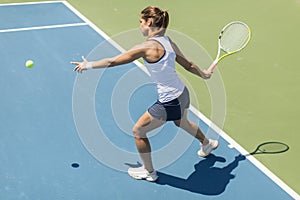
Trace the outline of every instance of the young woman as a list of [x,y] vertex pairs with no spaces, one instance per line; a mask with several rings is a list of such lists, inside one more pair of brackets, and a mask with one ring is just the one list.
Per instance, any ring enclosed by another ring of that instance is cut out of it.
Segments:
[[128,168],[129,175],[136,179],[145,179],[149,181],[156,181],[158,177],[156,172],[153,168],[151,154],[151,147],[147,135],[148,132],[163,125],[167,121],[173,121],[175,125],[183,129],[198,139],[202,146],[197,155],[204,157],[210,154],[210,152],[218,147],[218,141],[206,138],[197,125],[187,119],[187,114],[190,102],[190,99],[188,90],[179,78],[175,70],[175,61],[188,71],[206,80],[211,77],[212,72],[205,70],[201,70],[192,62],[187,60],[176,44],[167,36],[164,35],[169,21],[168,11],[164,11],[157,7],[150,6],[142,10],[140,17],[140,30],[147,40],[142,43],[135,46],[126,52],[112,58],[107,58],[92,62],[88,62],[85,57],[82,57],[83,62],[70,62],[76,65],[73,71],[81,72],[85,70],[91,69],[113,67],[131,62],[142,57],[152,79],[156,84],[159,99],[139,118],[132,130],[137,148],[144,165],[138,168]]

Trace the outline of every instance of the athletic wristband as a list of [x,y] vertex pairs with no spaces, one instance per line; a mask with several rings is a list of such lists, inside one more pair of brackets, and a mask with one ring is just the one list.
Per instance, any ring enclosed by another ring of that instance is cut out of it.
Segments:
[[92,65],[93,62],[88,62],[86,68],[87,69],[92,69],[93,68]]

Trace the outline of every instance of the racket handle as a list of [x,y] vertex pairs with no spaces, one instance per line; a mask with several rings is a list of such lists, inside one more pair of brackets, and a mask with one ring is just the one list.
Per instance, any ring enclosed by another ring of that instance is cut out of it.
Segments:
[[212,71],[217,67],[218,61],[216,60],[214,61],[213,62],[208,69],[208,71],[214,72]]

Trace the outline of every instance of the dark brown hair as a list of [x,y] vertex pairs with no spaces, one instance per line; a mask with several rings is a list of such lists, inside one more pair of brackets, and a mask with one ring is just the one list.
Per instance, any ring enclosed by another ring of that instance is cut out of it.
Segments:
[[153,21],[152,27],[156,27],[159,28],[158,34],[159,33],[160,33],[164,34],[167,27],[169,23],[169,16],[167,11],[165,10],[161,10],[160,8],[153,6],[149,6],[147,7],[141,11],[141,18],[147,21],[150,17],[151,19],[152,17]]

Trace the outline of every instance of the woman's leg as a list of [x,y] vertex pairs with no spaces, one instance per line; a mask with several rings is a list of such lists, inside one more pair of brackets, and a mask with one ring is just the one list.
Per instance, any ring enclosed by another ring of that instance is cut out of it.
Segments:
[[180,120],[176,120],[174,121],[175,125],[183,129],[190,134],[196,138],[204,145],[205,145],[209,142],[208,140],[200,129],[196,124],[192,122],[187,119],[187,109],[185,109],[182,118]]
[[152,162],[151,153],[151,146],[147,137],[147,133],[159,127],[165,123],[165,121],[159,120],[151,116],[147,110],[140,118],[136,123],[133,128],[132,131],[134,135],[136,146],[143,162],[146,170],[151,173],[154,170]]
[[201,149],[197,152],[199,156],[204,157],[208,156],[212,150],[216,149],[218,146],[218,141],[216,140],[212,140],[207,138],[196,124],[192,122],[187,119],[187,109],[185,109],[184,112],[183,116],[180,120],[176,120],[174,121],[175,125],[183,129],[192,135],[199,140],[202,145]]

